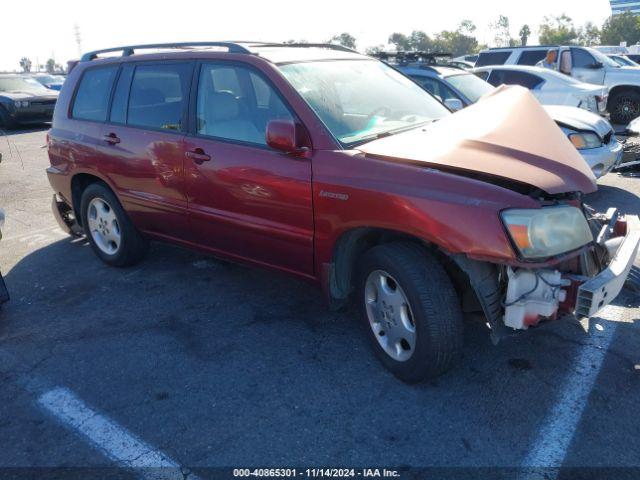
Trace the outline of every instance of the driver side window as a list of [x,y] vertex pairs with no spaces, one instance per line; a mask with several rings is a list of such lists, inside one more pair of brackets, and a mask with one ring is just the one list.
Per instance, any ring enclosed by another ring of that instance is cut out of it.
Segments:
[[262,145],[266,145],[266,127],[269,121],[277,119],[293,120],[293,117],[276,92],[261,76],[248,68],[234,65],[210,64],[201,66],[198,89],[196,114],[197,118],[197,133],[201,135]]
[[588,68],[595,64],[596,62],[593,56],[585,50],[577,48],[572,48],[572,64],[573,68]]

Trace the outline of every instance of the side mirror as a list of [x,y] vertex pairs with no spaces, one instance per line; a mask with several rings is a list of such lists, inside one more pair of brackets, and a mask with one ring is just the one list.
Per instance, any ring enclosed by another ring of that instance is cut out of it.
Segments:
[[587,68],[594,69],[601,69],[603,68],[603,64],[600,62],[596,62],[592,64]]
[[291,120],[278,119],[269,121],[266,130],[266,142],[269,147],[282,152],[290,154],[300,154],[308,150],[305,139],[306,135],[302,126]]
[[461,100],[456,98],[449,98],[444,101],[445,106],[454,112],[461,110],[465,107],[464,106]]
[[572,70],[572,60],[570,51],[567,50],[562,52],[559,65],[559,71],[566,75],[571,76]]

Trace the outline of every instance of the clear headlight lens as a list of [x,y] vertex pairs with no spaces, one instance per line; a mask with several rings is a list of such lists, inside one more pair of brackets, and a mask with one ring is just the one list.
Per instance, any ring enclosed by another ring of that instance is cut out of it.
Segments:
[[568,136],[573,145],[579,150],[588,149],[598,148],[603,145],[601,139],[594,133],[582,132],[584,133],[573,133]]
[[29,102],[27,101],[15,101],[14,104],[15,108],[25,108],[29,106]]
[[550,257],[576,249],[593,241],[593,236],[583,212],[578,208],[571,206],[555,206],[532,210],[526,209],[514,209],[502,211],[501,218],[511,237],[523,257],[532,259]]

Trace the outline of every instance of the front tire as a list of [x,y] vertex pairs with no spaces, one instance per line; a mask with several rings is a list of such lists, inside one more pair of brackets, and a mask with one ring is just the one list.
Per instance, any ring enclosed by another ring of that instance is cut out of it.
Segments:
[[628,90],[617,93],[611,98],[609,110],[611,119],[613,123],[626,125],[640,115],[640,93],[634,91]]
[[450,369],[460,356],[463,342],[463,328],[462,315],[458,299],[450,279],[441,264],[428,252],[418,245],[410,243],[392,243],[371,248],[361,259],[358,270],[358,298],[364,323],[374,350],[383,365],[404,382],[414,383],[440,375]]
[[83,228],[86,236],[97,256],[104,262],[111,266],[122,267],[134,265],[144,258],[148,247],[148,242],[134,227],[115,195],[104,185],[100,183],[95,183],[88,186],[81,195],[81,211]]

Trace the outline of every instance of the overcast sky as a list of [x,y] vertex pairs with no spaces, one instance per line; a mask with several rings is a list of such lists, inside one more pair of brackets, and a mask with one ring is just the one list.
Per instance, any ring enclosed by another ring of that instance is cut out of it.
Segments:
[[471,19],[478,27],[478,37],[481,42],[490,42],[492,37],[487,27],[500,13],[509,16],[513,37],[524,23],[530,24],[535,37],[539,24],[545,15],[567,13],[578,25],[590,20],[600,25],[610,14],[609,0],[539,0],[526,2],[518,0],[452,0],[448,1],[398,0],[393,2],[349,0],[235,0],[231,1],[201,0],[162,1],[122,0],[97,1],[87,0],[28,1],[4,0],[2,7],[2,25],[0,29],[0,70],[19,69],[19,59],[24,56],[41,63],[53,55],[60,64],[79,55],[74,33],[74,23],[79,26],[83,51],[120,45],[172,41],[220,40],[227,39],[282,41],[290,39],[319,42],[345,31],[355,35],[359,49],[385,43],[391,32],[409,33],[413,30],[422,30],[430,34],[445,29],[454,29],[462,19]]

